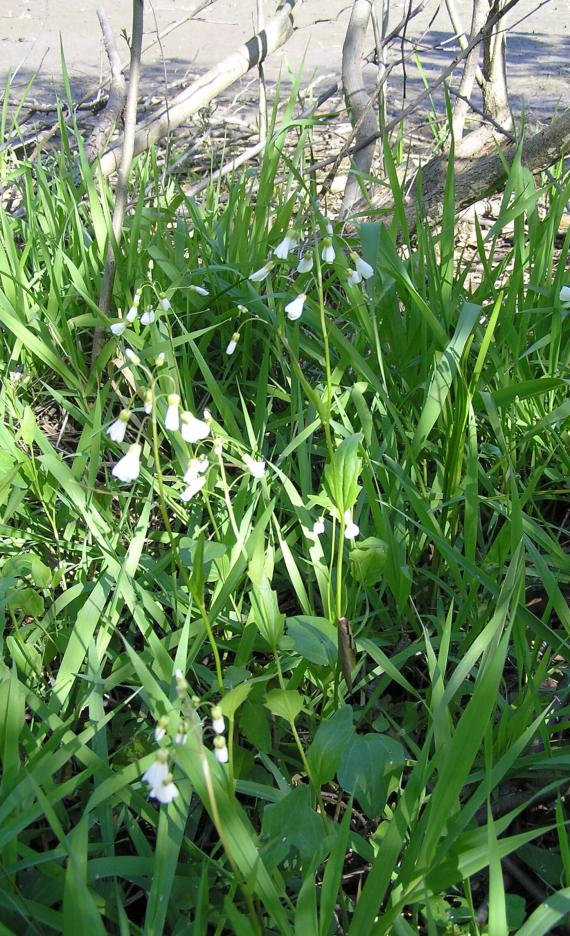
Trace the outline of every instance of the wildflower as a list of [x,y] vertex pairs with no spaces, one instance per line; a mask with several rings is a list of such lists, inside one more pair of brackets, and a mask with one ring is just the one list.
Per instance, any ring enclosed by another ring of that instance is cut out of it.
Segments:
[[354,523],[352,517],[352,513],[350,510],[346,510],[344,514],[345,527],[344,536],[347,540],[355,539],[359,533],[359,529],[358,525]]
[[166,730],[168,726],[168,717],[162,715],[155,727],[154,734],[155,740],[158,744],[166,735]]
[[205,288],[197,285],[191,285],[190,284],[189,289],[194,292],[201,296],[207,296],[209,295],[209,291]]
[[266,472],[265,461],[263,460],[255,460],[248,454],[243,455],[243,461],[249,472],[254,478],[258,479],[263,478]]
[[159,299],[159,307],[160,307],[162,311],[166,312],[170,310],[171,309],[171,305],[170,300],[166,297],[164,296]]
[[169,775],[169,771],[167,762],[168,756],[166,750],[161,749],[157,751],[155,760],[151,766],[146,770],[142,777],[143,782],[152,788],[159,786]]
[[143,326],[152,324],[155,320],[156,316],[154,311],[150,310],[145,312],[141,315],[140,321]]
[[297,297],[285,306],[285,311],[289,320],[294,321],[300,318],[302,314],[304,305],[306,298],[306,293],[300,293]]
[[127,427],[130,416],[130,411],[124,408],[120,413],[118,418],[111,424],[107,430],[107,433],[113,442],[123,442],[125,437]]
[[266,279],[274,267],[275,265],[273,261],[270,261],[261,268],[249,276],[249,280],[253,282],[260,282]]
[[181,721],[178,726],[177,733],[175,737],[175,743],[179,745],[185,745],[187,738],[188,727],[186,721]]
[[140,461],[141,445],[136,443],[130,446],[126,454],[117,463],[112,470],[112,475],[120,481],[125,483],[134,481],[138,478],[140,471]]
[[273,251],[273,255],[277,258],[283,260],[287,258],[289,251],[295,247],[297,241],[294,235],[288,233]]
[[332,244],[332,240],[330,236],[329,236],[324,239],[324,244],[321,256],[324,263],[333,263],[335,259],[336,254],[334,248]]
[[231,356],[234,352],[237,346],[240,336],[239,332],[233,332],[231,339],[228,344],[225,351],[226,355]]
[[348,275],[347,282],[349,286],[353,286],[362,282],[362,277],[360,273],[356,270],[348,269]]
[[315,536],[321,536],[325,531],[325,524],[324,517],[322,516],[316,520],[313,526],[312,531]]
[[204,455],[199,458],[195,458],[190,460],[188,467],[184,475],[184,480],[188,485],[194,479],[208,470],[209,464],[208,458]]
[[180,419],[179,410],[180,398],[178,394],[172,393],[174,394],[169,394],[167,398],[168,406],[165,418],[165,428],[169,431],[176,432],[180,427]]
[[137,317],[138,313],[138,306],[133,304],[129,309],[125,317],[129,323],[133,323]]
[[190,411],[183,411],[181,415],[181,425],[180,430],[183,438],[187,443],[192,444],[204,439],[210,434],[210,425],[205,421],[198,420]]
[[350,252],[350,256],[355,265],[356,270],[364,280],[373,277],[374,273],[372,266],[354,252]]
[[222,764],[227,763],[229,758],[227,745],[225,737],[222,735],[217,735],[214,739],[214,752],[217,761]]
[[140,364],[140,357],[130,348],[125,348],[125,356],[129,362],[136,366]]
[[185,692],[188,687],[188,684],[186,680],[184,675],[180,669],[177,669],[175,672],[176,688],[177,692],[181,693]]
[[114,323],[110,326],[110,330],[115,337],[120,337],[125,331],[127,327],[126,321],[121,319]]
[[561,288],[559,296],[560,302],[565,305],[570,304],[570,286],[565,285]]
[[311,253],[305,257],[300,259],[297,267],[297,271],[299,274],[306,273],[311,271],[313,267],[313,257]]
[[223,715],[222,710],[219,706],[214,706],[211,713],[212,719],[212,727],[217,735],[223,735],[225,728],[225,724]]
[[153,787],[149,792],[150,797],[157,799],[161,804],[168,804],[174,800],[178,795],[179,791],[172,779],[172,776],[169,772],[163,781],[159,784]]
[[327,233],[329,237],[332,237],[333,233],[333,227],[331,221],[327,222],[326,227]]
[[152,414],[153,404],[153,392],[151,388],[147,388],[145,392],[143,409],[144,407],[144,412],[148,415]]
[[160,352],[157,356],[155,360],[155,366],[157,367],[161,367],[164,363],[166,358],[164,352]]
[[189,481],[187,486],[181,495],[182,502],[189,502],[202,488],[206,482],[206,476],[195,476]]

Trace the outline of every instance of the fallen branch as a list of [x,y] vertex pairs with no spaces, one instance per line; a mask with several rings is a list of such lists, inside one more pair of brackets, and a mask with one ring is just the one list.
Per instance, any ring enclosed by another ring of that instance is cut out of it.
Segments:
[[[276,14],[267,24],[266,28],[251,38],[230,55],[192,83],[189,88],[172,99],[167,108],[158,116],[139,128],[135,134],[133,156],[143,152],[160,139],[170,133],[254,67],[260,64],[270,54],[285,43],[293,32],[292,10],[298,0],[284,0]],[[124,139],[101,157],[100,167],[103,175],[109,175],[120,165]]]
[[109,61],[111,72],[111,83],[107,103],[85,145],[86,154],[89,160],[93,161],[101,152],[106,145],[124,108],[126,93],[126,83],[122,71],[120,58],[111,27],[104,8],[100,7],[97,12],[103,36],[104,45]]
[[[455,203],[457,212],[498,191],[506,181],[509,169],[517,151],[517,144],[513,143],[498,151],[476,158],[455,158]],[[544,171],[570,152],[570,109],[561,117],[552,121],[548,127],[524,141],[521,150],[521,163],[534,174]],[[426,165],[422,173],[421,184],[422,194],[421,203],[418,198],[418,191],[416,185],[407,200],[405,210],[410,230],[414,230],[420,213],[435,224],[442,219],[448,162],[448,157],[439,157]]]

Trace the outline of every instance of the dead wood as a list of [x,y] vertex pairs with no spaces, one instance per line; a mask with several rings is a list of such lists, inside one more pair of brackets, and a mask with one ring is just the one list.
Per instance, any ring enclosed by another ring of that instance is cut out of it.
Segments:
[[[234,52],[193,82],[189,87],[172,99],[161,114],[139,127],[135,134],[133,156],[143,152],[153,144],[173,131],[250,70],[264,61],[266,57],[286,42],[293,32],[292,11],[298,0],[284,0],[274,16],[269,20],[265,28],[251,38]],[[107,176],[118,168],[124,143],[123,139],[101,157],[100,166],[102,173]]]
[[100,7],[97,12],[102,32],[105,49],[109,60],[111,75],[111,82],[106,106],[102,112],[85,145],[86,154],[89,160],[93,161],[102,151],[106,145],[124,109],[126,96],[126,83],[122,71],[120,58],[111,27],[104,8]]

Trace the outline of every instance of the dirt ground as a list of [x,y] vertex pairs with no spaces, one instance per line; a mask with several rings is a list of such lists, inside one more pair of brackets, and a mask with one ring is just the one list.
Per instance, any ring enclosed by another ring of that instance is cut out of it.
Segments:
[[[35,75],[32,96],[44,98],[62,90],[60,48],[61,40],[74,96],[92,93],[101,78],[109,73],[96,13],[101,0],[0,0],[0,73],[16,73],[15,88],[20,89]],[[515,112],[528,112],[536,119],[544,118],[570,104],[570,0],[521,0],[509,18],[509,83]],[[254,33],[256,0],[217,0],[196,19],[179,27],[143,55],[143,90],[160,94],[189,74],[201,73]],[[286,80],[303,65],[307,82],[314,75],[339,77],[342,43],[351,5],[349,0],[304,0],[295,8],[295,32],[289,43],[266,62],[266,74],[270,82],[280,76]],[[429,77],[449,62],[457,47],[443,0],[431,0],[424,12],[410,23],[404,47],[410,53],[414,39],[423,68]],[[145,7],[145,46],[172,24],[184,19],[194,4],[191,0],[147,0]],[[422,87],[418,69],[410,57],[403,77],[401,67],[391,86],[392,112],[398,109],[404,92],[409,100]],[[131,0],[115,0],[106,6],[123,57],[128,58],[127,44],[120,34],[131,30]],[[465,28],[469,27],[471,0],[455,0]],[[407,0],[391,0],[391,24],[400,20]],[[277,4],[266,2],[266,18],[271,15]],[[391,51],[392,57],[400,58],[400,44]],[[369,79],[374,82],[373,67]]]

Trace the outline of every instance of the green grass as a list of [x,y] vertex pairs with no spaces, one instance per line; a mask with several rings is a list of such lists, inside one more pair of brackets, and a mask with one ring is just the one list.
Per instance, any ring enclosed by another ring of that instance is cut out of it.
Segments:
[[[96,308],[113,196],[107,184],[80,162],[62,119],[63,153],[47,162],[2,163],[2,180],[22,194],[17,217],[0,207],[1,440],[0,461],[1,604],[0,753],[0,933],[243,934],[520,933],[533,936],[564,926],[570,910],[570,851],[567,838],[569,586],[567,535],[569,310],[560,303],[570,240],[555,240],[570,184],[561,167],[539,189],[518,162],[511,171],[498,220],[486,237],[478,228],[475,258],[455,257],[453,207],[448,204],[440,238],[423,225],[403,253],[396,229],[368,219],[353,235],[334,228],[335,262],[320,260],[327,220],[305,168],[312,124],[294,121],[290,104],[260,165],[192,203],[174,181],[164,181],[154,153],[137,161],[133,179],[134,202],[117,261],[114,306],[126,312],[141,289],[139,312],[154,310],[163,295],[172,305],[145,328],[138,319],[117,339]],[[210,410],[210,434],[195,446],[165,428],[166,396],[175,392],[197,417]],[[296,274],[297,254],[278,262],[262,284],[249,279],[293,226],[316,259],[311,273]],[[141,775],[155,762],[157,722],[178,794],[168,806],[150,799]],[[140,477],[130,485],[117,482],[110,470],[137,439],[142,447]],[[207,456],[204,487],[187,503],[181,499],[189,458]],[[229,763],[216,762],[210,716],[217,703],[223,708]],[[349,250],[365,258],[376,272],[364,283],[348,287]],[[131,412],[125,443],[111,442],[106,431],[124,407]],[[89,367],[92,333],[101,324],[108,337],[93,372]],[[300,291],[308,294],[300,320],[289,321],[283,309]],[[259,480],[246,469],[244,454],[267,463]],[[506,256],[502,230],[513,221],[514,231]],[[156,401],[151,415],[142,408],[149,387]],[[236,331],[240,336],[232,356],[224,351]],[[344,539],[350,522],[360,527],[357,537]],[[474,267],[481,271],[479,286],[468,286]],[[324,533],[311,532],[323,515]]]

